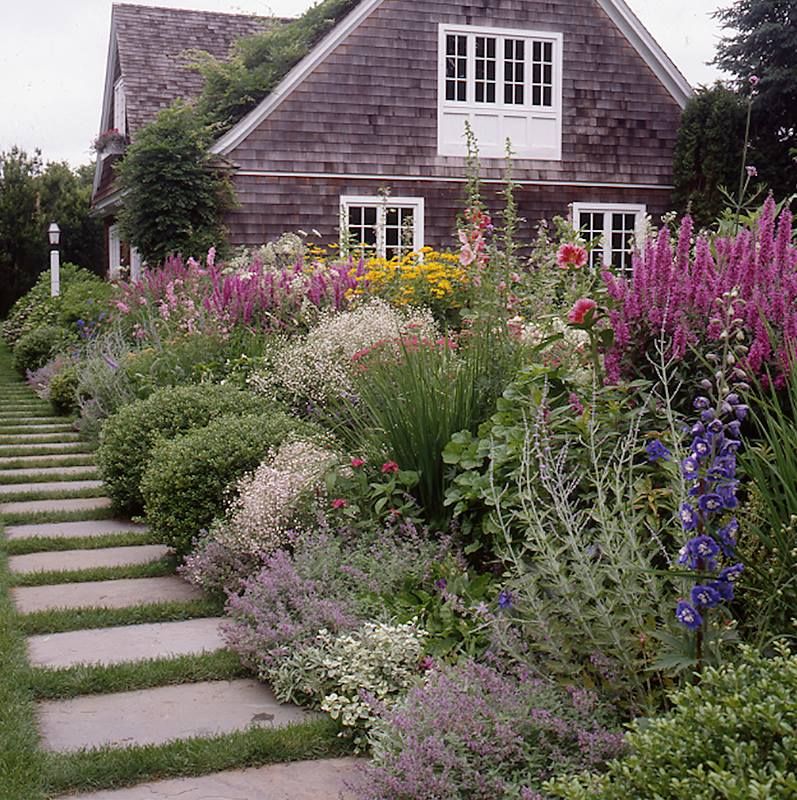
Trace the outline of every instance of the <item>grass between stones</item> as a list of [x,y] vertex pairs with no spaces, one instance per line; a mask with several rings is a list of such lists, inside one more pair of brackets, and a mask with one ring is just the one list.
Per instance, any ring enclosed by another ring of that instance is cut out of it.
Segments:
[[99,549],[103,548],[159,544],[158,539],[152,534],[148,532],[124,532],[120,533],[109,533],[97,536],[75,537],[64,538],[54,537],[34,537],[5,542],[5,548],[9,555],[24,555],[41,552]]
[[165,659],[152,659],[135,662],[103,666],[83,665],[59,669],[33,668],[29,675],[29,683],[35,699],[40,700],[70,699],[81,695],[106,694],[215,680],[232,680],[248,676],[249,672],[242,666],[238,657],[229,651],[223,650],[202,654],[188,655]]
[[64,571],[44,571],[21,574],[11,574],[11,585],[15,587],[26,587],[95,581],[173,576],[178,561],[173,557],[167,557],[147,564],[139,564],[108,567],[97,567],[88,569]]
[[46,482],[67,482],[91,480],[99,480],[99,473],[95,470],[85,472],[60,474],[50,473],[44,473],[25,475],[4,475],[0,469],[0,485],[9,485],[33,483]]
[[[27,680],[29,668],[27,661],[24,635],[8,591],[9,575],[6,554],[0,548],[0,789],[4,800],[43,800],[45,796],[41,784],[43,755],[39,751],[33,697]],[[0,523],[0,536],[2,536],[2,523]]]
[[84,510],[66,511],[47,511],[25,512],[10,514],[3,514],[6,525],[44,524],[54,522],[89,521],[115,518],[114,511],[110,508],[97,508]]
[[47,456],[28,458],[22,458],[14,457],[14,459],[0,463],[0,477],[4,477],[3,472],[7,470],[19,469],[79,466],[95,466],[95,459],[92,453],[86,454],[68,454],[62,458],[48,458]]
[[198,600],[146,604],[118,609],[92,608],[43,610],[20,616],[18,624],[26,635],[43,634],[129,625],[186,620],[218,615],[222,614],[223,604],[220,600],[203,598]]
[[47,754],[44,761],[46,788],[49,793],[119,788],[147,780],[194,776],[236,768],[260,766],[273,763],[336,757],[351,754],[350,744],[338,736],[338,723],[327,717],[275,729],[253,728],[245,731],[208,738],[195,738],[177,741],[157,746],[143,746],[120,749],[108,747],[68,754]]
[[[40,490],[29,490],[3,493],[0,497],[0,505],[4,503],[24,501],[43,500],[75,499],[84,498],[97,498],[106,496],[103,486],[78,489]],[[81,476],[84,480],[87,478]]]
[[0,446],[40,444],[55,444],[64,442],[75,443],[79,442],[79,436],[75,431],[55,432],[46,432],[42,435],[35,433],[21,433],[17,431],[11,434],[0,434]]
[[5,458],[7,459],[28,456],[49,456],[62,454],[73,455],[88,455],[93,452],[93,448],[85,442],[69,442],[67,447],[55,447],[51,445],[46,445],[39,446],[34,442],[27,443],[27,446],[9,446],[5,444],[0,444],[0,458]]

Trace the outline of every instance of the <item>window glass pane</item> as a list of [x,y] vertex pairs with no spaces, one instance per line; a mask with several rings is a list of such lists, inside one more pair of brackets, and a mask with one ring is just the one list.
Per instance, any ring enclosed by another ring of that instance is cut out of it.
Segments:
[[496,103],[496,72],[497,68],[496,51],[496,37],[475,36],[475,101],[482,103]]
[[361,255],[373,255],[375,251],[366,252],[366,248],[374,248],[377,243],[377,206],[348,206],[348,242],[355,252]]
[[536,41],[532,45],[532,104],[538,106],[549,107],[553,106],[553,43]]
[[400,258],[413,250],[415,237],[414,222],[414,209],[407,207],[395,207],[386,209],[385,226],[385,257],[389,259]]
[[377,217],[377,207],[365,207],[364,212],[365,225],[376,225]]
[[632,213],[612,213],[611,218],[611,264],[619,272],[630,271],[632,264],[632,257],[631,242],[635,234],[636,222],[636,215]]
[[589,266],[594,269],[600,269],[603,265],[603,258],[602,239],[604,235],[604,216],[603,212],[580,212],[578,220],[576,222],[576,226],[580,231],[588,245],[592,245],[589,257]]
[[463,35],[446,35],[446,100],[462,102],[467,99],[467,37]]
[[504,103],[511,105],[522,105],[524,101],[525,61],[525,44],[524,40],[506,39],[504,45]]

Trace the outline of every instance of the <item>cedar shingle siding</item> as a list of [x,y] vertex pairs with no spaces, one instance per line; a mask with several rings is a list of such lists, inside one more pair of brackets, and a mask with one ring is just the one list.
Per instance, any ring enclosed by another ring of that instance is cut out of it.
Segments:
[[[339,195],[375,195],[381,186],[389,188],[392,195],[426,197],[426,241],[430,244],[447,244],[463,192],[463,184],[450,181],[464,177],[463,158],[437,156],[438,23],[560,32],[564,35],[562,161],[515,160],[514,177],[520,181],[555,182],[523,186],[519,192],[520,214],[531,221],[567,212],[569,202],[646,203],[649,212],[658,215],[669,208],[672,154],[681,111],[678,103],[594,0],[456,0],[386,0],[314,70],[228,157],[242,170],[287,174],[278,176],[236,176],[240,206],[227,221],[234,243],[262,242],[288,230],[317,228],[328,239],[337,237]],[[484,178],[500,180],[504,168],[501,159],[482,159]],[[422,176],[426,181],[358,180],[356,175]],[[573,183],[642,184],[661,188],[578,187]],[[348,176],[341,178],[291,178],[290,172]]]

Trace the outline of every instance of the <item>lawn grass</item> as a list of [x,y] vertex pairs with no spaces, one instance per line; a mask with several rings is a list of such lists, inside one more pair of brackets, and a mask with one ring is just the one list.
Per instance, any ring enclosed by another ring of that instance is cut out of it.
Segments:
[[244,731],[207,738],[195,738],[175,741],[162,745],[139,746],[121,749],[108,747],[68,754],[46,754],[44,761],[44,779],[47,791],[52,794],[64,792],[119,788],[148,780],[202,775],[235,768],[260,766],[273,763],[336,757],[351,754],[351,744],[337,736],[339,725],[328,716],[276,729],[254,728]]
[[148,531],[140,532],[129,532],[109,533],[96,536],[74,537],[33,537],[5,542],[5,548],[9,555],[23,555],[40,552],[74,550],[87,550],[104,548],[155,544],[159,543],[158,539]]
[[250,674],[242,665],[238,656],[226,649],[213,652],[162,659],[152,659],[135,662],[101,666],[85,665],[57,669],[35,668],[30,670],[28,681],[35,700],[61,700],[74,698],[82,695],[105,694],[216,680],[233,680]]
[[7,525],[45,524],[49,523],[111,519],[115,517],[114,511],[110,508],[91,509],[68,511],[44,511],[4,514],[4,519]]
[[174,574],[177,563],[176,557],[172,556],[167,557],[145,564],[123,565],[64,571],[43,571],[21,574],[11,574],[11,585],[15,587],[26,587],[109,580],[162,577]]
[[26,635],[38,635],[79,630],[194,619],[221,615],[224,606],[220,600],[203,598],[197,600],[144,604],[132,607],[115,609],[102,608],[57,609],[43,610],[19,616],[19,626]]

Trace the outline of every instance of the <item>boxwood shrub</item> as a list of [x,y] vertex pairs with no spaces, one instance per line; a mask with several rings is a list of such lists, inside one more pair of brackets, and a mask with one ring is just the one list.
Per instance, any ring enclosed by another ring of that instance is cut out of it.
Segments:
[[49,362],[55,355],[68,349],[77,342],[77,335],[70,332],[60,326],[45,326],[31,331],[20,337],[13,349],[13,366],[23,377],[29,371],[35,371]]
[[298,420],[280,411],[274,411],[269,414],[221,417],[206,427],[193,430],[173,440],[157,443],[141,484],[147,520],[153,533],[165,544],[172,547],[182,556],[190,552],[193,540],[223,511],[225,490],[239,477],[257,467],[272,448],[294,433],[303,436],[318,436],[321,432],[310,424]]
[[72,415],[78,408],[78,400],[77,396],[78,384],[77,372],[74,366],[70,364],[63,368],[52,377],[49,387],[49,399],[56,413],[60,415]]
[[160,389],[145,399],[123,406],[105,422],[101,433],[100,446],[97,453],[98,466],[116,511],[133,514],[143,511],[144,504],[140,486],[143,475],[150,461],[153,449],[159,440],[170,440],[194,428],[207,426],[213,420],[226,415],[261,413],[271,409],[269,404],[262,398],[229,386],[203,384]]
[[568,800],[638,800],[642,798],[680,800],[791,800],[797,796],[797,655],[791,655],[782,647],[779,656],[769,659],[749,648],[744,648],[739,663],[706,670],[700,684],[684,687],[672,695],[673,710],[661,717],[634,724],[626,739],[631,751],[628,755],[610,763],[606,774],[589,774],[556,780],[545,787],[546,796]]

